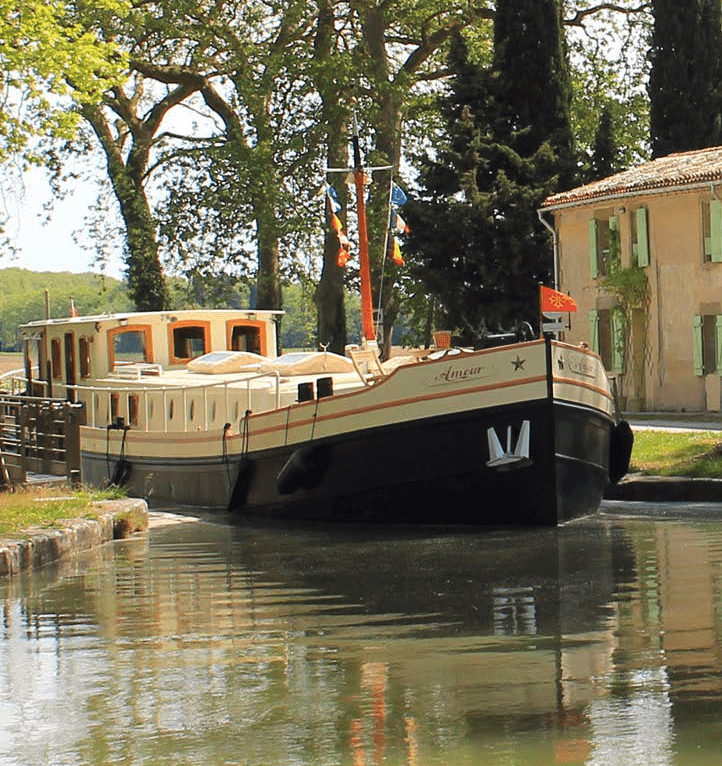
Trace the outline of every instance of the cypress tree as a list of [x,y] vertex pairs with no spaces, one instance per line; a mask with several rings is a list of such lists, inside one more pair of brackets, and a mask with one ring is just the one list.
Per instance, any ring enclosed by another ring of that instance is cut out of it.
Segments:
[[608,106],[603,109],[596,132],[593,153],[591,160],[591,168],[588,174],[587,181],[593,181],[608,177],[624,169],[615,135],[613,114]]
[[538,311],[538,282],[551,282],[552,252],[548,231],[538,219],[537,210],[546,195],[574,185],[576,167],[569,117],[570,90],[562,31],[561,9],[558,0],[498,0],[495,21],[493,65],[487,70],[471,62],[463,38],[456,37],[448,61],[454,74],[450,89],[440,106],[448,127],[448,139],[435,161],[425,160],[420,171],[427,201],[405,206],[405,211],[411,231],[406,249],[416,264],[415,275],[437,299],[447,324],[462,331],[465,342],[478,342],[486,332],[510,327],[513,322],[526,320],[536,327]]
[[722,5],[719,0],[652,0],[654,22],[650,52],[651,66],[649,82],[651,146],[654,157],[664,156],[670,153],[704,148],[719,145],[722,137]]

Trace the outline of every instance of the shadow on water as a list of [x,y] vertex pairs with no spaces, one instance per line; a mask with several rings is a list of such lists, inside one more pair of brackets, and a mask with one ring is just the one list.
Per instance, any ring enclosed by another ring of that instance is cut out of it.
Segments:
[[220,518],[156,527],[148,536],[116,543],[51,573],[25,578],[0,590],[4,608],[0,632],[0,663],[7,677],[0,695],[0,746],[0,765],[47,761],[52,750],[58,763],[359,764],[621,764],[677,766],[696,754],[712,753],[722,718],[722,607],[722,516],[703,509],[655,511],[605,506],[600,514],[556,529],[430,529],[267,525]]

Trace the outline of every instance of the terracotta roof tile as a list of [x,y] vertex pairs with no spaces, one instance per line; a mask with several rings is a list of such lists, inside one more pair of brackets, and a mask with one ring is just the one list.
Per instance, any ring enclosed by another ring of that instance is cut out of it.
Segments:
[[599,198],[684,186],[693,186],[708,182],[722,181],[722,147],[713,147],[705,149],[668,155],[628,170],[586,185],[550,196],[543,202],[543,207],[548,207],[587,202]]

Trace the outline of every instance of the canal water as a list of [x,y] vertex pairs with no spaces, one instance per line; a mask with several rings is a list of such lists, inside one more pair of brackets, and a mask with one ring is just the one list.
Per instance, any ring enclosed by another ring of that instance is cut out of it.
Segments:
[[0,585],[0,765],[165,764],[268,766],[486,765],[693,766],[719,763],[722,756],[722,506],[654,506],[606,503],[599,515],[555,529],[475,531],[251,526],[228,523],[184,522],[156,526],[148,533]]

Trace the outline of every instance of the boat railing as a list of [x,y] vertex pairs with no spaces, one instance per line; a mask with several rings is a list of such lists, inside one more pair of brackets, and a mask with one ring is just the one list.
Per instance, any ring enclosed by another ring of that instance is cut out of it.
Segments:
[[[140,431],[184,432],[192,428],[208,430],[211,422],[230,423],[240,419],[247,411],[252,411],[254,403],[254,382],[265,378],[273,381],[275,409],[280,408],[281,394],[280,386],[281,374],[277,371],[267,371],[246,377],[194,385],[143,386],[62,384],[70,399],[83,402],[86,407],[86,425],[103,429],[120,422]],[[12,394],[19,394],[27,390],[27,381],[23,370],[2,377],[11,381]],[[32,380],[33,392],[47,387],[47,382],[40,380]],[[211,396],[211,391],[222,390],[221,397]],[[160,428],[150,428],[154,422],[159,422]],[[160,404],[160,413],[155,412],[156,403]],[[201,412],[196,411],[196,403],[201,404]],[[202,391],[200,403],[195,396]]]

